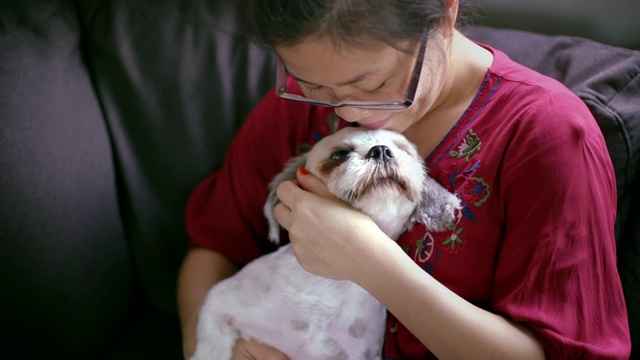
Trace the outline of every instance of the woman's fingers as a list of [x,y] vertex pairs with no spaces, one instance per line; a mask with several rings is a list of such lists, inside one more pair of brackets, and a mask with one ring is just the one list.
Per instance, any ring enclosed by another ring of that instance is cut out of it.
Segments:
[[249,340],[239,339],[234,346],[232,360],[290,360],[287,356],[278,350],[254,340]]
[[326,185],[316,176],[310,173],[304,168],[300,168],[297,172],[297,178],[301,188],[312,193],[325,197],[333,197]]
[[273,214],[275,218],[285,229],[289,230],[291,222],[291,209],[293,205],[296,192],[302,192],[303,190],[299,188],[297,184],[291,181],[286,181],[277,186],[276,193],[280,201],[274,208]]

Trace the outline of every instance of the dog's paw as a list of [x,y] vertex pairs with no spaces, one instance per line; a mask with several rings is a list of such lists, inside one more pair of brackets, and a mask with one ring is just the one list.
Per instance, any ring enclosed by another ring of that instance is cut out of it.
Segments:
[[440,216],[433,219],[434,225],[439,231],[447,228],[451,226],[457,219],[458,211],[462,208],[460,199],[456,196],[452,194],[448,194],[445,201],[441,205]]
[[199,340],[194,354],[189,360],[211,360],[215,359],[226,360],[231,360],[233,355],[232,350],[237,338],[236,336],[232,336],[230,340],[228,336],[224,336],[218,337],[213,336]]
[[427,178],[423,192],[423,197],[416,209],[416,214],[413,219],[416,222],[423,223],[429,230],[436,231],[443,231],[452,225],[457,219],[458,212],[462,208],[460,200],[453,194],[447,190],[431,178]]

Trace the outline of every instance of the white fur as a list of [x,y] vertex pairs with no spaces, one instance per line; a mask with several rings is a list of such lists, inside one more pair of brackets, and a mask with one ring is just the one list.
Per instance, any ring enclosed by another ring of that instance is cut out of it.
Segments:
[[[194,359],[226,360],[231,358],[232,348],[238,338],[254,339],[277,348],[293,360],[338,359],[379,359],[384,335],[385,310],[379,302],[355,283],[325,279],[306,272],[297,261],[289,244],[275,252],[254,260],[234,276],[219,283],[210,290],[201,311],[197,330],[198,344]],[[279,244],[279,226],[273,216],[273,208],[276,204],[275,188],[283,181],[294,179],[296,170],[302,165],[322,180],[333,194],[370,216],[389,237],[395,240],[416,222],[423,223],[430,229],[441,230],[455,218],[455,211],[460,208],[459,200],[426,175],[425,168],[414,147],[401,135],[387,130],[368,130],[360,128],[346,128],[318,142],[307,155],[292,159],[284,172],[278,175],[270,185],[271,193],[264,210],[270,226],[269,238]],[[375,145],[386,145],[392,157],[386,162],[367,156]],[[344,162],[330,160],[335,153],[342,150],[349,152]]]

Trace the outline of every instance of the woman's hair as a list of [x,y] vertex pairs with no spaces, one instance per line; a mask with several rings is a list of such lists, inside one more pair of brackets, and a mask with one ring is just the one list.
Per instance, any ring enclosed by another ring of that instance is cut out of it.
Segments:
[[307,38],[313,36],[328,36],[337,46],[346,45],[364,46],[370,40],[382,41],[394,47],[402,50],[407,44],[419,41],[425,33],[440,25],[448,16],[445,0],[244,0],[246,11],[241,22],[250,37],[254,42],[274,48],[298,45]]

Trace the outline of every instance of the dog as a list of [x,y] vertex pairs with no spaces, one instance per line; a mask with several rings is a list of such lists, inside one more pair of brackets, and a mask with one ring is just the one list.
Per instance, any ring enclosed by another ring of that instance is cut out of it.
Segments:
[[[238,338],[253,339],[278,349],[294,360],[361,359],[380,359],[385,326],[386,310],[376,299],[355,283],[348,281],[336,281],[316,276],[304,270],[297,261],[290,245],[285,245],[275,252],[261,257],[246,265],[235,275],[215,285],[209,292],[202,307],[197,328],[197,347],[193,360],[231,360],[233,346]],[[325,183],[332,194],[366,214],[394,241],[418,222],[435,231],[443,230],[456,219],[456,213],[460,208],[460,200],[427,175],[425,166],[414,145],[403,136],[392,131],[347,127],[320,140],[307,154],[296,157],[289,161],[284,171],[276,176],[269,186],[271,192],[263,209],[269,224],[269,237],[276,245],[280,243],[280,228],[272,211],[279,201],[274,191],[282,181],[295,180],[297,168],[304,167]]]

